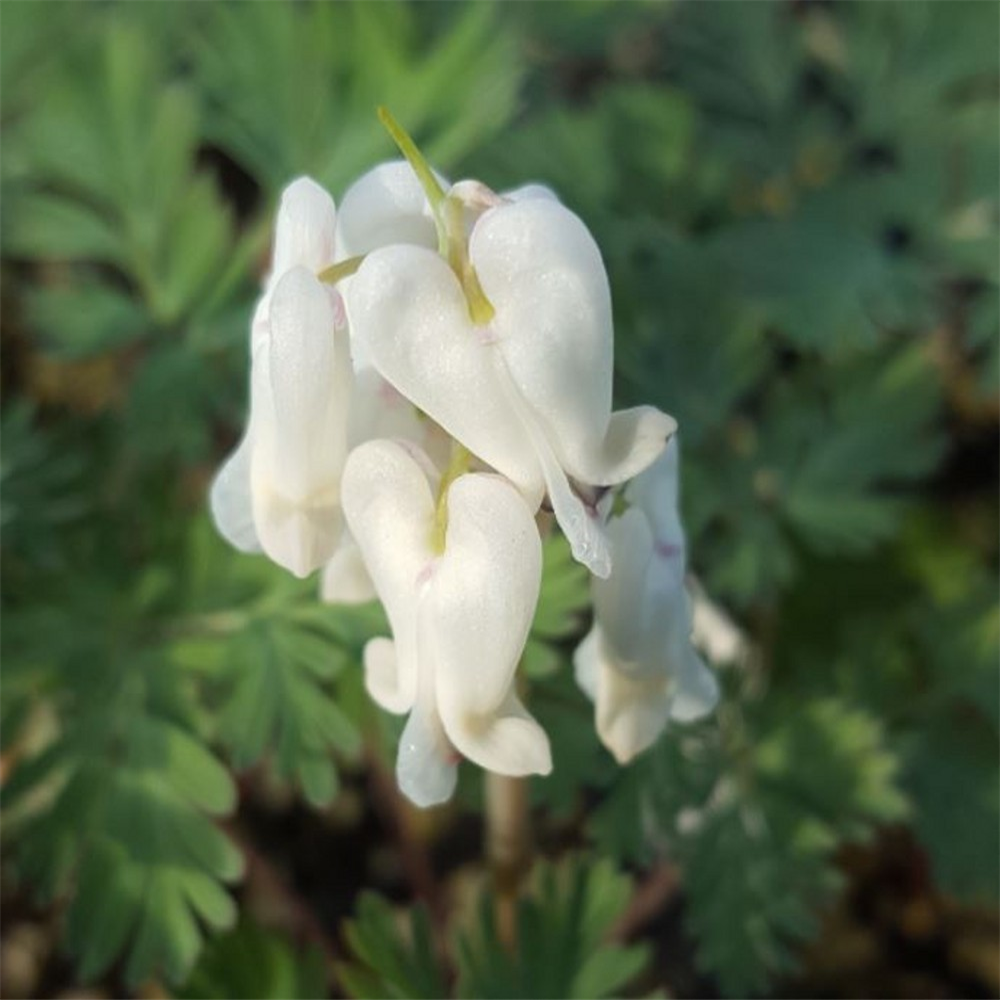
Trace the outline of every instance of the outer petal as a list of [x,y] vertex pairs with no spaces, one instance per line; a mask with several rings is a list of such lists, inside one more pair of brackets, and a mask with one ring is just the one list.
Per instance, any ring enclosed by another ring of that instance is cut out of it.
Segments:
[[289,184],[283,192],[277,218],[271,275],[267,287],[269,291],[288,270],[300,265],[315,274],[334,263],[336,213],[333,199],[321,186],[308,177],[300,177]]
[[321,597],[326,603],[356,605],[374,600],[377,595],[358,545],[348,530],[344,530],[339,544],[331,559],[323,569],[321,580]]
[[[411,166],[402,159],[380,164],[360,177],[347,191],[342,200],[337,228],[337,244],[343,257],[348,257],[367,253],[375,249],[393,244],[411,244],[434,248],[438,245],[433,215]],[[449,184],[437,174],[444,190]]]
[[591,630],[576,648],[573,658],[575,679],[578,685],[591,701],[596,701],[598,680],[601,665],[600,658],[601,645],[603,641],[600,623],[596,619]]
[[649,520],[656,538],[661,546],[666,545],[679,548],[683,551],[685,547],[685,537],[678,510],[679,472],[679,449],[676,439],[672,439],[655,462],[647,469],[628,484],[625,493],[626,499],[640,508]]
[[622,413],[610,424],[613,348],[610,293],[606,274],[597,245],[579,218],[558,202],[532,192],[528,197],[486,212],[473,229],[469,251],[484,291],[496,309],[493,326],[513,379],[526,401],[544,422],[561,465],[579,481],[604,485],[623,481],[653,461],[676,426],[672,419],[650,407]]
[[305,268],[297,267],[288,272],[276,285],[272,297],[267,341],[253,358],[251,397],[253,436],[251,476],[255,521],[263,548],[272,559],[303,577],[330,559],[340,536],[339,479],[345,453],[350,374],[346,354],[343,330],[336,333],[334,311],[327,290]]
[[541,578],[541,544],[532,513],[511,485],[498,476],[474,474],[461,477],[450,487],[448,498],[449,521],[445,552],[428,589],[421,614],[427,615],[429,641],[436,664],[436,699],[446,733],[460,752],[485,768],[507,774],[548,773],[552,760],[546,736],[513,695],[514,674],[534,615]]
[[421,701],[416,705],[409,718],[400,740],[396,768],[397,781],[401,791],[418,807],[426,808],[440,804],[451,798],[457,782],[457,757],[451,749],[432,704]]
[[408,711],[415,701],[418,676],[417,624],[418,586],[435,560],[430,545],[435,500],[427,476],[421,465],[401,443],[377,439],[360,446],[349,455],[342,481],[342,494],[345,517],[362,553],[376,591],[386,609],[393,632],[398,662],[397,696],[379,697],[381,702],[396,712]]
[[574,653],[575,676],[579,686],[595,703],[596,724],[599,737],[620,764],[626,763],[654,743],[669,721],[672,702],[670,695],[672,679],[663,673],[637,678],[619,669],[619,664],[607,647],[600,623],[595,621],[594,627]]
[[599,675],[596,713],[598,735],[620,764],[626,763],[653,744],[667,726],[672,702],[669,692],[670,678],[662,675],[637,680],[617,670],[605,660]]
[[354,332],[381,374],[400,392],[487,463],[511,478],[536,507],[545,489],[532,444],[519,421],[512,416],[509,403],[490,358],[489,330],[472,326],[462,289],[448,265],[435,253],[423,248],[399,245],[375,251],[369,255],[347,288],[348,313]]
[[248,433],[218,472],[212,484],[210,494],[210,506],[213,519],[221,535],[234,547],[248,553],[257,553],[262,550],[254,523],[250,479],[252,440]]
[[708,669],[692,647],[688,645],[678,670],[670,708],[670,718],[683,722],[693,721],[702,718],[713,711],[719,700],[719,687],[715,675]]
[[696,580],[692,582],[694,594],[692,616],[692,631],[694,644],[702,650],[712,663],[742,663],[748,652],[748,644],[745,634],[724,609],[710,600]]
[[607,580],[594,579],[592,583],[596,620],[600,623],[605,641],[622,667],[640,672],[644,643],[643,630],[651,624],[659,636],[656,612],[651,618],[648,612],[647,584],[650,563],[654,553],[654,540],[647,520],[640,510],[632,508],[610,522],[607,529],[613,560],[612,574]]

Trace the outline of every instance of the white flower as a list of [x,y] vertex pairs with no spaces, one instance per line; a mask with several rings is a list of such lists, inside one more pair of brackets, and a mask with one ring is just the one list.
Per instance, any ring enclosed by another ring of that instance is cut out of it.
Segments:
[[625,496],[631,506],[607,527],[616,568],[608,580],[594,580],[595,622],[592,630],[577,650],[574,659],[578,683],[595,702],[598,735],[620,763],[625,763],[652,744],[670,720],[689,721],[711,712],[718,698],[718,684],[691,645],[691,607],[685,588],[685,540],[677,506],[678,456],[676,442],[672,441],[659,461],[627,486]]
[[346,456],[348,414],[352,377],[347,334],[340,295],[320,281],[316,275],[334,262],[335,208],[330,195],[308,178],[299,178],[284,191],[278,216],[271,272],[254,316],[251,334],[250,413],[245,437],[213,482],[210,506],[220,533],[239,550],[262,552],[298,576],[305,576],[332,558],[342,529],[339,498],[340,473]]
[[372,697],[389,712],[410,714],[398,749],[397,776],[401,789],[416,805],[427,806],[447,800],[454,789],[459,754],[490,770],[509,775],[544,774],[552,770],[548,738],[516,697],[513,678],[535,611],[541,577],[541,544],[532,514],[517,491],[499,475],[477,473],[461,475],[449,485],[443,503],[435,501],[437,471],[421,452],[400,442],[377,440],[359,446],[348,458],[342,484],[344,512],[389,618],[394,639],[371,639],[365,651],[366,684]]
[[454,267],[432,250],[416,245],[393,245],[370,252],[345,292],[353,334],[380,374],[482,460],[513,481],[534,509],[546,494],[577,558],[602,577],[611,571],[610,551],[591,487],[619,484],[647,467],[662,450],[675,425],[672,419],[650,406],[612,413],[612,325],[609,286],[598,248],[580,220],[542,189],[532,188],[483,212],[472,228],[467,257],[494,312],[488,322],[476,324]]

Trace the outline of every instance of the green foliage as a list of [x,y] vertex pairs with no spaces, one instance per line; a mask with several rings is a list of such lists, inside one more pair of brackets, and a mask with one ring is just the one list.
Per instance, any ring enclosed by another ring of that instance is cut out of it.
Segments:
[[278,570],[264,558],[248,559],[229,552],[204,518],[191,534],[185,600],[202,611],[197,618],[178,621],[172,652],[176,664],[203,679],[217,735],[237,767],[244,768],[272,753],[278,776],[297,783],[308,800],[318,806],[328,804],[338,792],[338,779],[332,756],[335,751],[349,757],[357,755],[361,741],[356,725],[338,704],[334,685],[348,666],[357,670],[358,634],[370,634],[362,612],[352,613],[317,603],[314,581],[299,581]]
[[699,964],[717,979],[726,995],[741,996],[763,992],[772,976],[795,970],[799,944],[814,937],[819,927],[817,913],[831,901],[841,882],[833,861],[838,846],[867,838],[877,825],[906,817],[909,807],[898,786],[900,765],[877,718],[837,698],[818,697],[789,706],[775,693],[759,704],[731,702],[722,710],[718,725],[670,732],[650,753],[629,767],[628,782],[619,785],[595,815],[590,831],[602,847],[626,858],[643,855],[634,830],[645,825],[645,841],[658,842],[681,864],[684,873],[688,924],[697,944]]
[[[708,593],[734,610],[754,649],[746,671],[722,673],[727,693],[717,718],[673,731],[628,768],[618,768],[594,735],[594,709],[572,680],[571,653],[588,625],[589,581],[558,536],[547,539],[540,603],[525,655],[526,699],[552,739],[554,774],[531,784],[538,826],[551,844],[588,838],[614,862],[640,866],[664,853],[682,869],[686,914],[702,964],[728,993],[762,992],[793,960],[839,887],[835,851],[885,822],[908,821],[927,852],[937,886],[961,898],[996,902],[1000,840],[995,438],[998,367],[998,8],[977,2],[833,5],[657,3],[473,4],[34,4],[0,4],[0,80],[4,382],[2,484],[4,825],[4,860],[21,883],[66,903],[65,941],[85,979],[166,977],[190,996],[324,996],[321,960],[237,916],[227,886],[240,875],[241,856],[217,821],[236,806],[230,764],[251,787],[263,769],[316,805],[331,803],[357,761],[366,704],[358,662],[366,637],[386,631],[378,609],[333,609],[265,560],[229,553],[203,516],[207,478],[241,428],[249,321],[280,187],[310,172],[339,196],[359,172],[396,154],[373,114],[386,103],[449,176],[478,176],[499,190],[532,179],[552,185],[595,233],[612,280],[619,404],[656,403],[681,425],[683,503],[692,565]],[[626,902],[627,881],[610,862],[544,865],[523,909],[515,956],[498,947],[489,896],[458,941],[459,992],[480,996],[605,996],[626,993],[644,955],[601,944]],[[419,908],[401,926],[385,901],[361,896],[340,980],[357,996],[447,996],[452,975]]]
[[297,949],[281,936],[247,919],[243,919],[234,929],[213,939],[206,948],[184,987],[174,995],[192,1000],[227,1000],[236,996],[248,1000],[324,1000],[328,995],[326,968],[322,954],[315,948]]
[[459,995],[489,998],[534,998],[557,997],[601,998],[615,996],[643,970],[649,954],[644,946],[622,947],[604,942],[615,920],[620,917],[630,896],[630,881],[609,862],[572,857],[558,864],[540,863],[535,870],[530,894],[518,902],[516,921],[517,935],[512,955],[499,941],[491,892],[482,894],[475,927],[459,938]]
[[352,953],[352,961],[337,964],[337,976],[350,995],[357,998],[426,998],[432,1000],[449,995],[435,953],[435,948],[428,912],[420,905],[409,910],[409,920],[401,924],[389,903],[373,893],[365,893],[359,898],[356,917],[345,924],[344,933]]
[[529,886],[516,905],[516,941],[511,951],[500,940],[496,925],[494,893],[483,890],[468,927],[460,931],[454,945],[458,976],[454,990],[449,990],[427,913],[421,905],[411,909],[404,920],[381,898],[368,892],[361,896],[356,917],[345,925],[345,936],[352,952],[351,961],[337,965],[338,978],[352,997],[438,998],[448,996],[473,996],[485,998],[613,997],[645,968],[649,951],[643,946],[624,947],[606,942],[609,931],[622,914],[631,895],[631,881],[606,860],[596,861],[582,856],[537,864]]
[[[517,87],[513,42],[490,5],[473,5],[449,23],[449,28],[429,46],[421,39],[415,12],[406,7],[360,4],[256,5],[246,10],[218,5],[193,44],[198,75],[209,106],[208,133],[273,193],[294,176],[307,172],[337,192],[373,164],[395,155],[373,111],[386,104],[416,137],[431,160],[445,169],[503,126],[513,111]],[[474,104],[465,99],[469,92],[477,94]]]
[[242,873],[242,857],[211,819],[233,810],[236,789],[224,766],[205,747],[187,691],[154,650],[137,645],[116,655],[107,648],[107,619],[95,621],[87,633],[56,606],[39,609],[21,625],[48,631],[51,662],[42,677],[48,680],[51,733],[43,747],[23,761],[3,790],[6,836],[18,838],[18,871],[47,898],[70,889],[71,901],[66,920],[66,943],[79,961],[81,978],[88,981],[102,974],[123,950],[127,955],[125,976],[133,985],[157,971],[176,983],[185,979],[207,931],[230,927],[236,918],[235,905],[223,885]]

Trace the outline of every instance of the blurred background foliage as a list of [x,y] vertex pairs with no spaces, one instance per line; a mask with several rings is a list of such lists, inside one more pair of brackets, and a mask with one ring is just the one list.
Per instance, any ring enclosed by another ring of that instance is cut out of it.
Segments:
[[[998,688],[998,9],[990,3],[442,3],[40,4],[8,0],[0,9],[2,331],[3,995],[54,995],[81,982],[107,996],[429,996],[791,995],[984,996],[998,993]],[[391,788],[397,724],[366,704],[357,661],[365,639],[385,626],[377,609],[334,610],[271,564],[229,551],[206,521],[205,486],[242,425],[248,324],[281,186],[309,172],[339,197],[355,175],[394,153],[373,112],[386,103],[443,171],[505,188],[532,179],[551,184],[597,235],[613,282],[619,403],[653,402],[678,417],[684,453],[683,500],[694,573],[751,639],[751,655],[724,668],[725,702],[708,723],[670,733],[651,752],[621,771],[599,745],[567,661],[589,615],[586,578],[559,543],[548,544],[542,601],[526,660],[531,702],[552,737],[556,772],[532,785],[542,863],[522,905],[517,955],[499,950],[478,864],[480,776],[465,767],[457,804],[426,816],[407,811]]]

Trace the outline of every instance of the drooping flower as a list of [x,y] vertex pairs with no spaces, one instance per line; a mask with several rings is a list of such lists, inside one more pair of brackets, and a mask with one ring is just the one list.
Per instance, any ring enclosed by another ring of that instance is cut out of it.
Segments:
[[534,509],[546,494],[577,558],[601,577],[611,572],[610,552],[596,505],[594,488],[622,483],[650,465],[676,427],[672,419],[650,406],[612,413],[612,328],[609,286],[600,253],[587,229],[577,217],[542,189],[525,192],[518,200],[503,199],[476,219],[468,240],[467,261],[489,306],[475,317],[455,266],[433,251],[416,245],[394,245],[370,252],[345,293],[354,336],[382,375],[478,457],[514,482]]
[[608,530],[615,567],[609,579],[592,581],[596,617],[592,629],[574,656],[577,681],[595,702],[598,735],[620,763],[627,762],[654,742],[670,720],[691,721],[711,712],[718,698],[718,684],[691,644],[692,619],[690,602],[685,588],[686,544],[677,506],[678,456],[676,441],[671,441],[660,460],[629,484],[624,495],[630,506],[622,515],[609,521]]
[[278,215],[271,271],[255,312],[251,332],[250,414],[244,438],[216,477],[211,490],[211,508],[218,530],[232,544],[243,551],[262,552],[298,576],[305,576],[332,558],[342,529],[339,495],[340,474],[345,460],[352,374],[343,306],[339,295],[316,276],[334,262],[335,207],[330,195],[308,178],[299,178],[284,191]]
[[399,747],[397,775],[401,789],[416,805],[427,806],[447,800],[454,789],[458,756],[464,756],[483,767],[507,775],[547,774],[552,766],[546,734],[524,708],[514,689],[514,675],[533,618],[541,577],[541,543],[532,514],[517,490],[499,475],[466,472],[445,485],[440,497],[436,469],[420,451],[399,441],[375,440],[356,448],[348,459],[343,480],[344,512],[389,618],[393,637],[371,639],[365,650],[366,685],[373,698],[388,711],[409,716]]

